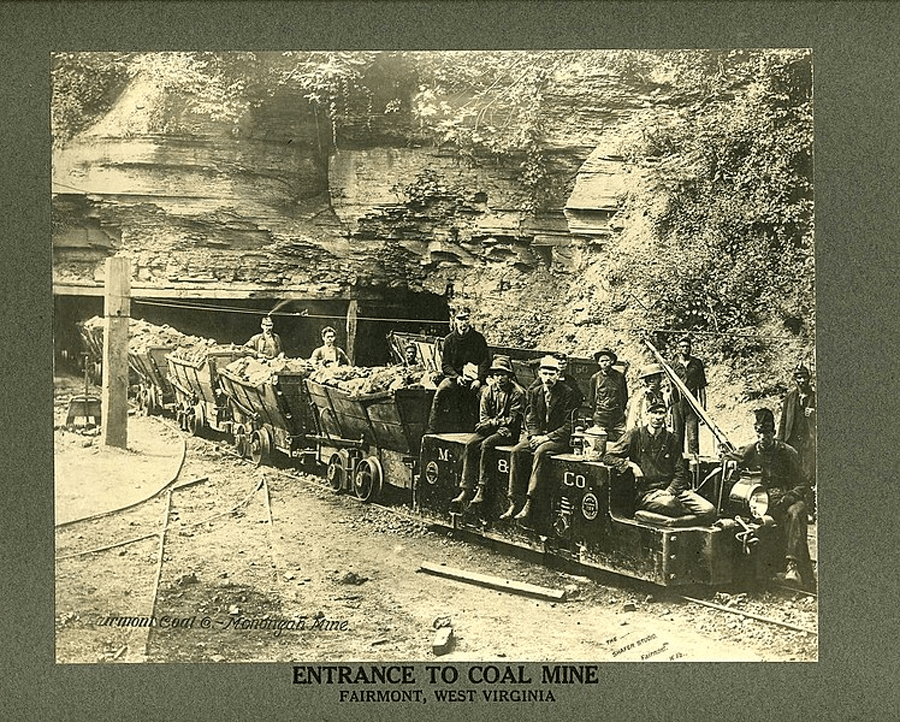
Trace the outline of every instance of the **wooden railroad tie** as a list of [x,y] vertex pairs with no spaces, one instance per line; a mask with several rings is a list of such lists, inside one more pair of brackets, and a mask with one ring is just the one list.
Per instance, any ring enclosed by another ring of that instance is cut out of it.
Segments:
[[423,562],[417,571],[452,579],[489,588],[537,598],[555,602],[564,601],[566,594],[564,590],[553,589],[482,574],[440,565]]

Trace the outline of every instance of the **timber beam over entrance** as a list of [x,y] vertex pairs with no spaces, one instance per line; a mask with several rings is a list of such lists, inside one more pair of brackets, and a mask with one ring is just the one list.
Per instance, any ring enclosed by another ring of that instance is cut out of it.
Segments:
[[[318,300],[381,300],[384,296],[384,289],[339,288],[334,286],[320,287],[292,288],[281,286],[266,286],[240,287],[192,283],[188,285],[175,284],[167,286],[143,286],[136,284],[132,286],[132,297],[162,299],[167,298],[190,299],[269,299],[307,301]],[[53,294],[60,296],[76,296],[103,297],[105,287],[101,284],[53,283]]]

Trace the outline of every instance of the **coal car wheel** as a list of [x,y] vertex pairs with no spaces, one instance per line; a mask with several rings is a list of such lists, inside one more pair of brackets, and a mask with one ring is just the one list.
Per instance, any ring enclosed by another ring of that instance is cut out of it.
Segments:
[[199,436],[201,435],[206,425],[203,407],[199,404],[187,411],[188,417],[188,429],[192,435]]
[[328,462],[326,476],[329,485],[334,492],[339,492],[344,486],[346,474],[345,461],[341,454],[335,453],[330,458]]
[[263,427],[249,436],[248,449],[248,457],[252,463],[258,466],[268,463],[270,459],[271,451],[271,444],[268,432]]
[[354,473],[353,481],[354,493],[361,501],[369,501],[375,498],[380,491],[382,479],[382,471],[380,463],[375,457],[369,457],[359,462]]

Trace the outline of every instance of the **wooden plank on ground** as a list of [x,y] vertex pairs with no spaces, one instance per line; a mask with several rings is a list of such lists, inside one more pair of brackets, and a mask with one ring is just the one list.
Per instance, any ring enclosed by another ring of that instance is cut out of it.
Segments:
[[468,571],[431,563],[424,562],[419,566],[419,571],[442,577],[453,579],[489,588],[552,601],[563,601],[565,597],[565,591],[548,588]]

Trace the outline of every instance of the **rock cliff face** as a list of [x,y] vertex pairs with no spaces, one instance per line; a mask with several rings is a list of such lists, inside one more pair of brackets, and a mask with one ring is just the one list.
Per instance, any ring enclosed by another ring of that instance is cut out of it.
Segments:
[[551,79],[544,101],[551,111],[543,147],[548,181],[536,206],[521,179],[520,159],[483,158],[464,165],[457,154],[413,143],[400,113],[392,128],[387,115],[374,124],[349,119],[335,148],[330,126],[300,94],[280,89],[235,125],[194,116],[174,99],[162,97],[152,79],[138,75],[107,116],[53,156],[54,278],[58,294],[100,292],[104,259],[115,253],[132,259],[133,287],[144,295],[208,298],[387,299],[402,290],[437,295],[452,304],[467,298],[491,341],[500,345],[537,345],[550,340],[580,354],[605,341],[594,333],[581,337],[572,329],[590,322],[591,310],[584,305],[584,267],[602,257],[629,172],[617,155],[619,121],[652,101],[610,75],[575,75]]

